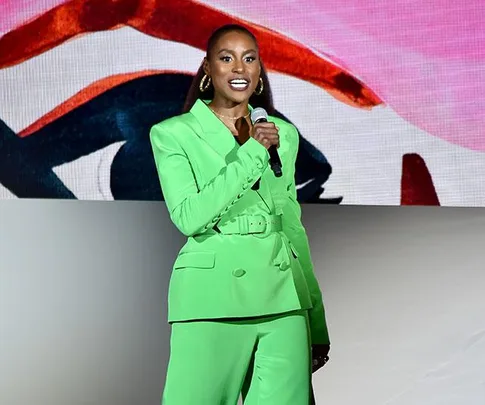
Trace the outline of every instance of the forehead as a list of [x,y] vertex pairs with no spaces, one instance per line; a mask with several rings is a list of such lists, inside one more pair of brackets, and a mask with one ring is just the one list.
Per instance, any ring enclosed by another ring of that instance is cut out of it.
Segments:
[[257,49],[257,45],[253,38],[248,34],[244,32],[238,31],[232,31],[225,33],[214,43],[214,47],[213,51],[217,52],[220,49],[225,49],[237,51],[238,50]]

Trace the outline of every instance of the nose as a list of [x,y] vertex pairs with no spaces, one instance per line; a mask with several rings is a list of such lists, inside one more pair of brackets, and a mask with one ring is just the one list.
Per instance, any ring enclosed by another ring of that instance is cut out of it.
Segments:
[[233,69],[232,69],[234,73],[242,73],[244,69],[244,65],[242,61],[236,59],[233,66]]

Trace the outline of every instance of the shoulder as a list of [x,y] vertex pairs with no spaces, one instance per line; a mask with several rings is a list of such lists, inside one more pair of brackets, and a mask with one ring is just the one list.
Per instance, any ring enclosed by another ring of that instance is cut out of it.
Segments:
[[150,134],[150,139],[154,142],[168,142],[172,141],[179,142],[183,142],[183,139],[189,138],[196,134],[198,129],[196,128],[197,122],[191,113],[187,112],[164,120],[151,127]]
[[192,120],[192,114],[189,112],[187,112],[164,120],[154,125],[151,129],[160,132],[172,133],[178,130],[183,129],[185,130],[190,129],[190,123]]

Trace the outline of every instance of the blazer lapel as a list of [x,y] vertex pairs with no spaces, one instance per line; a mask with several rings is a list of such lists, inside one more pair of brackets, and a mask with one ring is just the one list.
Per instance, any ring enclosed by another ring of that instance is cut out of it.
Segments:
[[[198,99],[189,112],[196,118],[200,127],[200,131],[196,131],[198,136],[210,146],[223,160],[226,165],[235,159],[237,150],[239,145],[230,131],[217,117],[210,109],[204,101]],[[268,166],[261,177],[260,186],[257,193],[271,211],[275,205],[273,201],[271,190],[274,185],[274,175]]]
[[238,145],[229,129],[217,118],[204,101],[198,99],[189,112],[196,118],[200,126],[201,131],[197,131],[198,136],[205,141],[217,154],[223,158],[226,164],[232,160]]

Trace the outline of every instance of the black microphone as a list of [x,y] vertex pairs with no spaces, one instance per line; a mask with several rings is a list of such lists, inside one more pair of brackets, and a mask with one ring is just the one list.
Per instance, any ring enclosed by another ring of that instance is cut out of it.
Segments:
[[[276,177],[282,177],[282,165],[277,149],[276,145],[271,145],[268,150],[270,157],[270,166],[274,173]],[[251,120],[253,125],[262,122],[267,122],[268,115],[265,109],[259,107],[252,110],[251,115]]]

